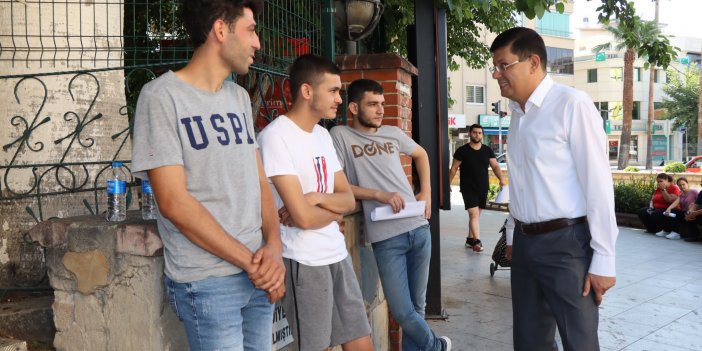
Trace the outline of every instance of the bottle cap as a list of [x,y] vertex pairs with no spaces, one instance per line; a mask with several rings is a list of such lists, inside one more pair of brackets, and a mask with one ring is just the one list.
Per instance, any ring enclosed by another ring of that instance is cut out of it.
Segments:
[[123,165],[123,163],[118,161],[114,161],[111,166],[114,167],[122,167]]

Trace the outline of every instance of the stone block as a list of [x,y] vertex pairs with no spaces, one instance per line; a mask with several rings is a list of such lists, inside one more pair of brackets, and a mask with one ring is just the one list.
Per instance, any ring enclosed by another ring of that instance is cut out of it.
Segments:
[[372,337],[375,350],[389,350],[389,346],[390,344],[388,335],[389,321],[388,315],[389,313],[386,301],[383,302],[373,308],[370,312],[369,320],[371,325]]
[[46,221],[40,222],[28,231],[28,235],[32,240],[38,242],[43,247],[50,248],[65,245],[68,227],[72,224],[70,220],[58,219],[52,219]]
[[16,339],[25,340],[37,341],[45,343],[51,343],[53,339],[55,331],[52,321],[53,317],[51,306],[53,298],[52,296],[44,296],[24,299],[14,302],[6,302],[0,303],[0,330],[5,335]]
[[54,293],[54,300],[52,307],[54,318],[54,324],[58,332],[66,331],[72,326],[75,321],[75,306],[73,294],[56,290]]
[[24,341],[15,340],[3,338],[0,338],[0,351],[27,351],[27,343]]
[[68,252],[64,255],[63,262],[64,266],[75,275],[77,288],[80,292],[87,295],[93,293],[97,287],[108,285],[109,264],[102,251],[96,250],[85,252]]
[[154,223],[150,225],[130,225],[119,228],[116,233],[116,252],[144,256],[163,256],[163,245]]

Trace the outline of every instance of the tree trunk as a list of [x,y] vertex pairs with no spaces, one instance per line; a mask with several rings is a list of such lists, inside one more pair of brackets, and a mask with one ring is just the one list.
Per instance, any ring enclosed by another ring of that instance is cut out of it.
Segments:
[[697,148],[697,155],[702,155],[702,64],[700,67],[700,94],[698,100],[698,126],[697,133],[698,131]]
[[[652,64],[650,67],[649,87],[648,98],[648,115],[647,126],[646,161],[646,169],[652,170],[652,144],[654,112],[654,82],[655,68]],[[656,25],[658,24],[659,12],[659,0],[654,0],[655,4],[655,21]]]
[[654,110],[654,81],[655,67],[651,64],[650,69],[649,85],[648,100],[647,141],[646,154],[646,169],[652,170],[652,138],[653,132]]
[[622,170],[627,167],[629,159],[630,151],[631,134],[632,124],[633,98],[633,73],[635,54],[633,49],[628,48],[625,53],[624,60],[624,67],[623,78],[624,82],[623,87],[623,116],[621,137],[619,146],[618,169]]

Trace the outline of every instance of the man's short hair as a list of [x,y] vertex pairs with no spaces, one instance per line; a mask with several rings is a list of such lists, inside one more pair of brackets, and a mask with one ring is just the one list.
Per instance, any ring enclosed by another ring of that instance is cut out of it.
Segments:
[[299,93],[300,89],[303,84],[309,84],[313,86],[320,83],[323,78],[325,73],[340,75],[341,71],[337,65],[329,60],[320,56],[310,54],[306,54],[297,58],[289,68],[289,79],[291,87],[291,93],[293,102],[295,102]]
[[215,21],[221,19],[230,26],[235,23],[238,18],[242,16],[245,8],[249,8],[253,13],[255,17],[263,10],[263,0],[181,0],[181,16],[186,31],[194,48],[196,49],[205,43]]
[[384,92],[381,84],[374,80],[366,79],[359,79],[352,82],[349,86],[347,91],[348,97],[348,102],[360,103],[366,92],[370,92],[376,94],[383,94]]
[[520,61],[526,60],[532,55],[537,55],[540,57],[542,70],[546,72],[547,58],[546,48],[542,37],[535,31],[531,29],[523,27],[516,27],[507,30],[498,35],[493,42],[489,51],[493,53],[500,48],[511,46],[511,53],[519,57]]
[[469,132],[471,132],[475,129],[480,129],[484,131],[484,128],[479,124],[472,124],[469,128]]

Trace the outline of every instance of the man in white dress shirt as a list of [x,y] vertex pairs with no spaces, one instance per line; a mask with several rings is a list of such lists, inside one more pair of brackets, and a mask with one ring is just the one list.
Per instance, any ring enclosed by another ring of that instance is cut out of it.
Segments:
[[490,49],[493,60],[492,74],[500,86],[501,95],[510,99],[510,107],[513,111],[508,143],[510,213],[507,229],[508,256],[513,258],[511,275],[515,350],[552,350],[557,325],[565,350],[599,350],[598,329],[598,307],[606,291],[615,285],[615,244],[618,233],[614,212],[613,185],[607,157],[606,140],[601,118],[590,97],[583,92],[554,82],[546,72],[547,57],[543,40],[534,30],[518,27],[502,32],[494,41]]

